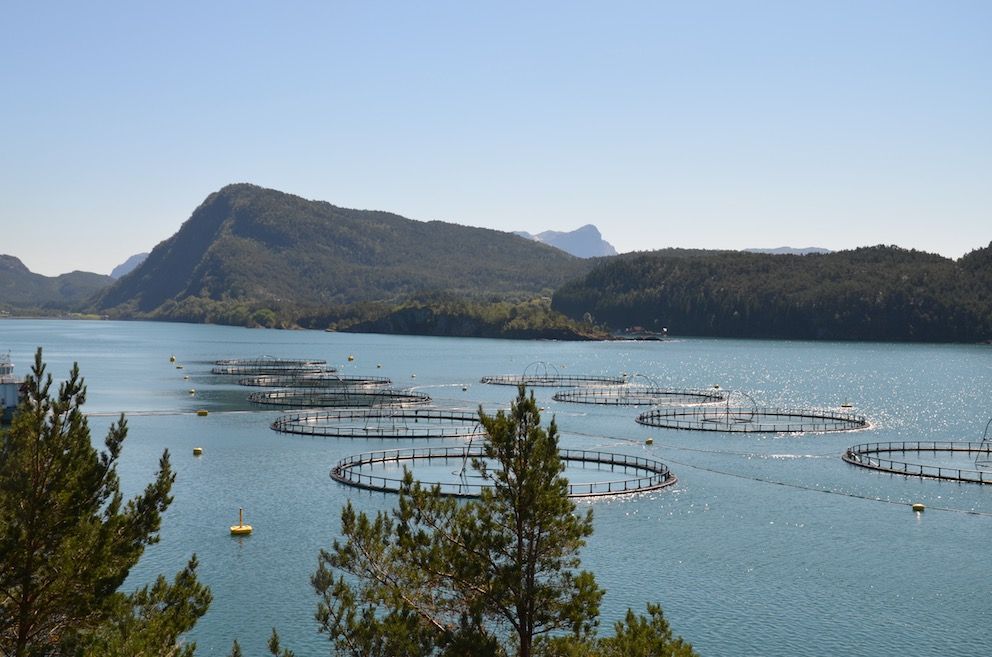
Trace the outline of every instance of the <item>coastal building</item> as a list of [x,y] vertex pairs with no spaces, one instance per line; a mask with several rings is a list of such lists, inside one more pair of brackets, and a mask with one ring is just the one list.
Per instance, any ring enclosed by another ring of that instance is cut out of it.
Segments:
[[9,354],[0,354],[0,422],[4,423],[8,423],[12,416],[14,410],[18,404],[22,382],[15,377],[13,371],[14,368]]

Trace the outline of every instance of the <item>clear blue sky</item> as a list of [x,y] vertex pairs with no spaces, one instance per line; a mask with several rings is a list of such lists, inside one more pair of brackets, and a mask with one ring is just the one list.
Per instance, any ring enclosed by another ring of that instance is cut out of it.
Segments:
[[20,257],[31,270],[50,275],[76,269],[102,272],[172,235],[205,196],[228,183],[245,181],[348,207],[390,210],[418,220],[437,219],[504,230],[569,230],[593,222],[620,251],[678,247],[736,248],[813,245],[836,249],[883,243],[957,256],[992,241],[992,2],[798,2],[416,2],[11,2],[0,11],[0,252]]

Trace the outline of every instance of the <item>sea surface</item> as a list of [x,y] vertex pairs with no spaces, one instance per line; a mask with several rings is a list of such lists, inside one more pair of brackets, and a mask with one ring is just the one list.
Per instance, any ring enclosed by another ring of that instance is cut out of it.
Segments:
[[[631,607],[642,612],[647,602],[660,602],[673,628],[705,655],[951,655],[980,657],[992,653],[992,486],[934,481],[878,473],[848,465],[839,456],[852,444],[893,440],[979,440],[992,413],[992,346],[678,339],[665,342],[574,343],[338,334],[162,323],[40,320],[1,320],[0,351],[9,350],[19,376],[27,373],[39,345],[52,375],[62,379],[77,361],[88,384],[87,410],[95,444],[100,444],[109,423],[124,412],[130,429],[119,470],[127,494],[136,495],[152,477],[163,449],[169,449],[176,473],[175,500],[164,518],[160,543],[149,548],[126,584],[137,588],[162,573],[171,578],[195,552],[215,601],[190,636],[201,655],[226,655],[236,637],[247,654],[261,654],[273,626],[297,655],[330,655],[328,639],[318,633],[314,617],[317,601],[309,582],[319,551],[338,537],[340,508],[348,500],[369,513],[393,507],[395,496],[347,488],[328,477],[331,466],[342,457],[371,450],[460,444],[456,441],[334,439],[285,435],[268,428],[279,412],[250,406],[234,380],[209,374],[212,360],[226,358],[271,356],[324,359],[343,373],[383,376],[431,395],[439,406],[472,410],[507,405],[516,389],[478,383],[487,374],[519,374],[536,362],[566,375],[643,375],[662,386],[740,389],[762,406],[836,409],[845,402],[870,419],[872,428],[848,434],[735,434],[654,429],[634,423],[642,409],[554,403],[552,387],[535,390],[546,420],[556,417],[565,447],[647,456],[667,463],[679,479],[675,486],[649,494],[578,503],[594,511],[595,531],[583,553],[583,563],[607,590],[601,611],[604,632]],[[228,535],[241,507],[255,534],[243,539]],[[456,476],[460,465],[424,467],[424,478]],[[569,469],[574,478],[587,481],[594,473]],[[967,459],[946,457],[956,467],[969,467]],[[910,503],[925,503],[926,512],[913,513]],[[927,454],[919,462],[941,462],[943,457]]]

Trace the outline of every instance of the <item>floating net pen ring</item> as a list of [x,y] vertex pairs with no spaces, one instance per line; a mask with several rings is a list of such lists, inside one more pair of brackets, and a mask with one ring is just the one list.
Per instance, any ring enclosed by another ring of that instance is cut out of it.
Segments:
[[988,469],[977,469],[973,470],[892,460],[881,455],[912,452],[917,453],[956,453],[977,454],[988,453],[988,443],[984,442],[942,441],[898,441],[861,444],[849,447],[842,457],[845,462],[861,467],[894,474],[917,477],[969,483],[992,484],[992,472]]
[[[620,496],[662,489],[677,483],[677,478],[664,463],[649,458],[595,451],[562,449],[559,453],[561,460],[566,463],[596,464],[613,472],[621,470],[625,477],[584,483],[569,483],[567,495],[571,498]],[[344,485],[383,492],[398,492],[403,482],[402,477],[371,474],[361,469],[371,466],[407,464],[418,460],[437,461],[461,461],[464,465],[469,459],[486,458],[485,449],[477,446],[454,446],[385,450],[349,456],[339,461],[331,470],[330,477]],[[466,498],[479,497],[483,489],[493,487],[493,483],[473,483],[463,476],[454,481],[419,482],[424,487],[438,487],[441,495]]]
[[432,401],[429,395],[416,391],[385,388],[369,390],[359,389],[349,389],[331,390],[323,388],[289,388],[253,393],[248,396],[248,402],[260,405],[300,408],[393,407],[408,407],[428,404]]
[[578,387],[554,393],[553,400],[561,402],[623,406],[653,406],[669,404],[712,404],[724,402],[727,397],[721,391],[713,389],[689,389],[650,387],[632,385],[628,386],[594,387]]
[[522,375],[492,375],[482,377],[481,382],[485,384],[517,386],[522,385],[533,387],[571,387],[589,385],[620,385],[626,382],[625,377],[620,377],[593,375],[561,375],[554,365],[541,361],[537,361],[528,365]]
[[351,438],[441,439],[471,438],[486,435],[479,421],[478,414],[473,412],[423,408],[397,409],[370,408],[366,409],[346,409],[334,411],[313,411],[283,414],[270,425],[273,430],[284,433],[313,436]]
[[870,425],[864,416],[824,410],[767,408],[763,407],[728,407],[721,408],[701,407],[678,407],[653,409],[639,415],[635,420],[640,424],[652,427],[702,431],[753,433],[785,433],[851,431],[865,429]]
[[212,370],[212,374],[225,375],[275,374],[297,372],[325,372],[334,371],[334,368],[327,367],[325,360],[311,359],[287,359],[268,356],[263,356],[258,358],[226,359],[215,361]]
[[238,380],[238,384],[247,387],[302,388],[367,388],[384,387],[390,384],[391,380],[385,377],[354,375],[342,375],[332,371],[304,372],[288,374],[262,374],[244,377]]

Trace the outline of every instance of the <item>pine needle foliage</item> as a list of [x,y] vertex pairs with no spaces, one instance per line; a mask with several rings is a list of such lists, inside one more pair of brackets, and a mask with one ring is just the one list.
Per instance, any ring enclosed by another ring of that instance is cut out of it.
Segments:
[[87,421],[81,409],[86,400],[86,388],[76,365],[55,393],[38,348],[31,374],[26,379],[24,396],[7,431],[0,435],[0,656],[9,657],[76,655],[192,655],[194,646],[179,646],[179,637],[205,612],[210,600],[210,591],[196,580],[196,556],[171,584],[163,578],[129,595],[117,591],[147,546],[157,542],[162,514],[173,500],[169,493],[175,477],[165,450],[156,475],[141,494],[125,502],[116,469],[128,429],[123,415],[108,429],[102,452],[93,447]]

